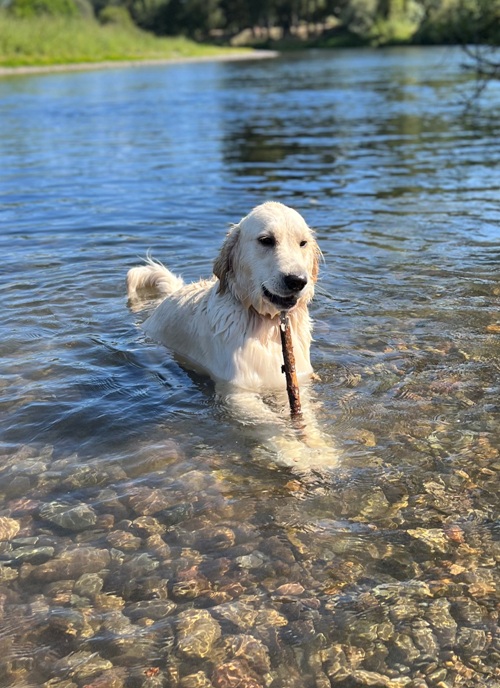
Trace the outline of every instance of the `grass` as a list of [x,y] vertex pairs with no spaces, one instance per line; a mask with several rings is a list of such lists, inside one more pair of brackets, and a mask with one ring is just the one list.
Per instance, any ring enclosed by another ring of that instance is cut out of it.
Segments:
[[101,25],[91,19],[54,17],[16,18],[0,10],[0,66],[6,67],[27,66],[43,66],[111,61],[170,59],[189,57],[207,57],[247,52],[241,49],[227,48],[198,44],[183,37],[167,38],[160,38],[140,30],[132,25],[109,24]]

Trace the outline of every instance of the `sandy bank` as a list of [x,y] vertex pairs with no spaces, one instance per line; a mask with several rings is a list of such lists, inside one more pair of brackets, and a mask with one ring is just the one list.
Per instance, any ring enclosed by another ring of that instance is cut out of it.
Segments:
[[164,58],[154,59],[92,62],[48,65],[38,66],[0,67],[0,76],[35,74],[74,71],[84,71],[102,69],[119,69],[117,68],[163,65],[196,62],[231,61],[238,61],[273,58],[279,54],[275,51],[267,50],[254,50],[240,53],[202,56]]

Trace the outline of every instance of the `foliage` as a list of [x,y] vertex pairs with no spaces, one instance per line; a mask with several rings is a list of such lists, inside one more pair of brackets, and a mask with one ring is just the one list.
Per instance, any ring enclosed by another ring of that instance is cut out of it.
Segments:
[[422,0],[424,15],[414,39],[420,43],[485,43],[500,44],[500,0]]
[[131,13],[139,25],[160,34],[167,35],[174,35],[185,34],[196,39],[201,39],[219,26],[223,19],[218,0],[165,0],[161,1],[153,0],[131,0]]
[[337,40],[339,32],[355,43],[382,44],[413,41],[446,43],[459,41],[464,37],[477,40],[490,39],[494,34],[499,41],[500,23],[499,0],[92,0],[98,14],[105,2],[123,3],[137,24],[158,34],[173,35],[184,34],[199,40],[221,36],[227,40],[244,33],[256,43],[277,39],[317,40],[320,35],[328,42],[334,30]]
[[103,7],[98,16],[99,22],[104,25],[112,24],[124,27],[133,27],[133,21],[127,8],[121,6],[111,5],[107,6]]
[[352,32],[359,35],[364,36],[369,34],[376,20],[378,4],[377,0],[353,0],[346,4],[340,16],[342,23]]
[[42,15],[71,17],[79,14],[78,8],[74,0],[13,0],[9,6],[9,11],[15,16],[21,18],[33,17]]

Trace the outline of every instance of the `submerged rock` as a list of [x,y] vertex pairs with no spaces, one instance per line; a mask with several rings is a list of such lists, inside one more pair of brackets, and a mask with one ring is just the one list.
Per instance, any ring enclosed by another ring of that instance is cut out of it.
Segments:
[[224,641],[223,648],[228,658],[243,660],[248,664],[251,669],[260,674],[264,674],[270,671],[270,663],[269,652],[266,646],[259,640],[250,635],[236,635],[227,637]]
[[156,517],[150,516],[140,516],[131,523],[131,527],[140,537],[148,537],[154,535],[163,535],[167,529],[165,525],[161,523]]
[[407,531],[409,535],[425,544],[431,553],[446,553],[450,548],[450,539],[442,529],[436,528],[421,528],[410,529]]
[[214,612],[221,620],[229,622],[241,630],[247,630],[253,626],[256,620],[258,612],[250,605],[242,601],[228,602],[230,603],[221,604],[214,608]]
[[74,549],[66,550],[54,559],[33,568],[28,575],[30,579],[41,582],[50,582],[65,579],[74,579],[78,578],[85,573],[97,573],[108,566],[111,560],[110,554],[108,550],[91,547],[83,547],[81,546]]
[[221,664],[214,669],[212,676],[212,682],[215,688],[263,688],[264,684],[264,680],[259,680],[252,671],[246,661],[242,660],[234,660]]
[[132,533],[121,530],[116,530],[107,535],[107,542],[113,547],[120,550],[128,552],[129,551],[137,551],[141,546],[142,542],[140,538],[132,534]]
[[155,489],[144,486],[133,488],[127,498],[128,506],[139,516],[150,516],[159,512],[170,506],[169,498],[168,494],[159,489]]
[[196,547],[202,552],[206,552],[224,550],[234,545],[236,540],[235,531],[227,526],[215,526],[201,529],[197,534],[196,543]]
[[97,515],[91,507],[83,503],[73,505],[62,502],[49,502],[41,507],[39,512],[40,518],[63,529],[76,532],[88,529],[96,523],[97,519]]
[[410,678],[392,679],[379,673],[363,670],[355,670],[352,674],[353,679],[359,684],[363,686],[371,686],[383,688],[405,688],[410,682]]
[[436,638],[429,625],[424,619],[418,619],[412,623],[412,637],[415,644],[420,650],[425,658],[436,660],[439,654],[439,645]]
[[441,647],[451,647],[455,644],[457,631],[457,623],[450,612],[450,602],[443,598],[435,600],[430,604],[426,614],[426,618],[429,622],[433,629],[437,639]]
[[91,597],[101,592],[104,584],[103,578],[96,573],[85,573],[75,583],[74,590],[78,595]]
[[155,620],[161,620],[172,614],[178,606],[170,600],[163,600],[153,599],[138,602],[126,607],[125,612],[135,624],[136,623],[143,618]]
[[198,673],[192,674],[186,676],[181,679],[179,684],[179,688],[213,688],[213,684],[203,671],[199,671]]
[[113,667],[111,661],[104,659],[94,652],[84,651],[77,651],[57,661],[54,665],[54,672],[61,676],[65,674],[78,679],[84,679],[89,678]]
[[16,520],[5,516],[0,516],[0,541],[5,541],[12,540],[16,536],[19,531],[21,527],[20,523]]
[[177,619],[177,648],[180,653],[187,656],[195,658],[203,658],[208,656],[214,643],[221,636],[221,629],[219,624],[211,615],[208,611],[204,610],[189,609],[180,613]]
[[33,564],[41,564],[51,559],[55,553],[55,548],[51,546],[25,546],[15,549],[12,554],[11,560],[17,564],[20,564],[24,562],[29,562]]

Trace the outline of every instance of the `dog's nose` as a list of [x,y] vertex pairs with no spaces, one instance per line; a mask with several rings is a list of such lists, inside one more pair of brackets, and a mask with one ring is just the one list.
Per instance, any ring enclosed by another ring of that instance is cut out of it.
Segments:
[[293,292],[298,292],[302,290],[306,285],[308,281],[306,275],[286,274],[283,279],[286,288]]

